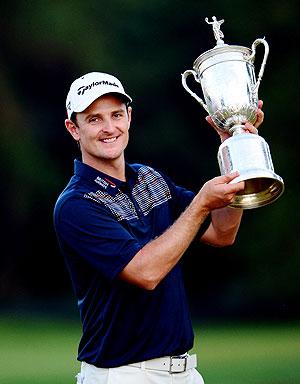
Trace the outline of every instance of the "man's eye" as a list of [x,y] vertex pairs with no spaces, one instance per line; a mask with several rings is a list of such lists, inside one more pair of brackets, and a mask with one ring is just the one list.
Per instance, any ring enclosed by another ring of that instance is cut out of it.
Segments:
[[90,123],[94,123],[99,121],[99,118],[97,117],[91,117],[89,120]]
[[115,113],[114,116],[116,118],[120,118],[124,115],[121,113]]

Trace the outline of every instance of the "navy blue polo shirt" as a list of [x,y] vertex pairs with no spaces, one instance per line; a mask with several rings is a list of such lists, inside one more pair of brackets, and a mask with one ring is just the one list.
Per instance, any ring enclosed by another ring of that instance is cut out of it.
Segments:
[[118,366],[167,355],[178,355],[186,352],[193,347],[193,332],[180,267],[176,265],[154,290],[147,291],[118,279],[118,275],[143,246],[163,233],[176,219],[194,197],[193,193],[175,185],[167,178],[153,168],[139,164],[126,164],[126,182],[115,179],[75,159],[75,172],[69,183],[58,199],[54,212],[54,223],[59,243],[69,271],[78,303],[82,325],[82,336],[79,346],[78,359],[102,368]]

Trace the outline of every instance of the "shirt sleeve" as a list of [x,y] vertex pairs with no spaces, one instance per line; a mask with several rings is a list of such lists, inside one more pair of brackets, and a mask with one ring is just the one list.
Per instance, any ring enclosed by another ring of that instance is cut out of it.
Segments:
[[109,280],[113,280],[124,268],[128,263],[142,247],[138,242],[112,215],[104,206],[98,205],[83,198],[77,198],[73,197],[66,200],[60,207],[56,209],[55,218],[55,227],[60,246],[66,257],[84,260],[99,271],[103,276]]

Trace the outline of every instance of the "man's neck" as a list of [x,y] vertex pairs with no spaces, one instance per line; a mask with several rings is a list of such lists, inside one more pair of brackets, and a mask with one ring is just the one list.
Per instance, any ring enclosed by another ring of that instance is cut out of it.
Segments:
[[84,163],[112,177],[122,181],[126,181],[125,170],[125,161],[124,157],[119,158],[113,161],[110,160],[108,161],[103,160],[99,161],[90,161],[83,159],[82,158],[83,163]]

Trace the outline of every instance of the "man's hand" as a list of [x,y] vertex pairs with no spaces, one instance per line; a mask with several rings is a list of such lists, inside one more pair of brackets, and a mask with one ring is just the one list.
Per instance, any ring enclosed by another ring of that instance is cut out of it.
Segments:
[[[258,107],[256,113],[256,120],[254,124],[252,125],[251,123],[247,122],[245,124],[245,132],[256,134],[258,133],[258,128],[262,123],[264,119],[264,113],[262,110],[263,105],[263,101],[259,99],[258,103]],[[216,130],[220,137],[222,142],[224,141],[231,136],[230,134],[219,129],[214,123],[210,116],[206,116],[206,121]]]
[[197,196],[203,208],[210,212],[213,210],[225,207],[233,201],[235,194],[245,189],[245,183],[241,182],[229,184],[234,179],[239,176],[239,172],[233,172],[233,173],[213,178],[205,183],[199,192]]

